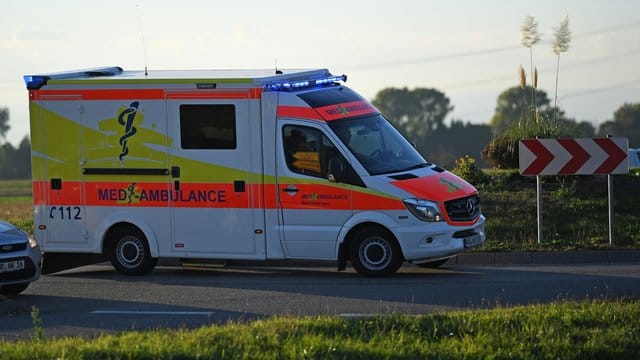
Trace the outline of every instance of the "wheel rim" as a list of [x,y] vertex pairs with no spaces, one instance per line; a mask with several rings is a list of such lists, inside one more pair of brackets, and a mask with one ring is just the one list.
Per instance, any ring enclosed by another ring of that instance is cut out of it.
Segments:
[[136,237],[130,236],[124,236],[118,243],[116,250],[116,256],[119,262],[123,267],[131,269],[135,268],[141,264],[144,258],[144,245],[141,240]]
[[359,247],[359,257],[363,266],[370,270],[380,270],[385,268],[391,260],[392,256],[392,250],[390,244],[384,239],[380,237],[372,237],[365,240]]

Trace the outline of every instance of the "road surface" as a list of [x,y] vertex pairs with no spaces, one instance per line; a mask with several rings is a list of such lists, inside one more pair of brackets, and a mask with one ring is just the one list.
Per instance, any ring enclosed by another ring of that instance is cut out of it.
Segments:
[[439,269],[423,269],[406,263],[395,276],[384,278],[366,278],[358,275],[351,269],[338,273],[333,265],[287,267],[246,265],[203,271],[185,270],[179,267],[157,267],[149,276],[131,277],[118,274],[107,264],[88,266],[43,277],[32,285],[21,295],[12,299],[0,297],[0,338],[7,340],[28,339],[33,333],[31,312],[34,305],[39,311],[45,337],[92,336],[102,333],[135,329],[195,327],[232,320],[248,320],[277,315],[336,315],[346,317],[390,313],[419,314],[445,310],[486,308],[536,303],[567,299],[640,297],[640,263],[596,264],[491,266],[445,265]]

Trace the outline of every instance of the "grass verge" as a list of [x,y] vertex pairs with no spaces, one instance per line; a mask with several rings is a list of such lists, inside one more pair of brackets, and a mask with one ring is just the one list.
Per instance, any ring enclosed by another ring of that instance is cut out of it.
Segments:
[[194,330],[158,330],[142,332],[129,332],[116,335],[103,335],[95,339],[71,338],[14,342],[0,342],[0,359],[80,358],[84,359],[197,358],[233,359],[241,358],[258,359],[383,359],[403,358],[432,359],[632,359],[640,353],[640,301],[597,300],[578,302],[559,302],[543,305],[431,314],[412,317],[400,315],[346,320],[338,317],[274,318],[247,323],[230,323],[218,326],[214,325]]
[[28,179],[23,180],[0,180],[0,197],[7,196],[31,196],[32,192],[32,180]]
[[[486,217],[487,242],[479,251],[503,251],[570,250],[611,248],[608,241],[608,222],[607,177],[601,176],[543,177],[542,206],[544,232],[543,244],[537,244],[537,218],[535,177],[522,177],[515,171],[490,171],[485,181],[477,185],[480,191],[482,212]],[[615,248],[640,248],[640,243],[640,199],[640,175],[619,175],[614,177],[614,218]]]

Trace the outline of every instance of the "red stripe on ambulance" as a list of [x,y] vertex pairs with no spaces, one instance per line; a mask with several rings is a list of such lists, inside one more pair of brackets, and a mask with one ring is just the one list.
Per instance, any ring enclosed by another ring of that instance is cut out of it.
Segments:
[[[170,206],[188,208],[259,208],[278,209],[277,189],[287,188],[288,184],[249,185],[247,192],[235,192],[233,184],[217,183],[181,183],[178,191],[172,183],[86,182],[82,190],[82,182],[64,182],[61,190],[51,190],[48,181],[35,181],[33,185],[34,191],[34,201],[35,205],[96,206],[164,207]],[[378,209],[399,210],[406,209],[400,200],[318,184],[294,184],[300,191],[290,198],[284,193],[280,194],[283,208],[325,209],[356,210],[374,210]],[[84,204],[81,197],[84,190],[85,196]]]
[[277,111],[277,116],[280,117],[298,118],[316,120],[323,120],[319,113],[313,109],[308,107],[294,106],[287,106],[281,105],[283,106],[278,106]]
[[316,108],[316,109],[325,120],[330,121],[344,118],[364,115],[378,113],[379,111],[372,105],[365,101],[355,101],[351,102],[337,104]]

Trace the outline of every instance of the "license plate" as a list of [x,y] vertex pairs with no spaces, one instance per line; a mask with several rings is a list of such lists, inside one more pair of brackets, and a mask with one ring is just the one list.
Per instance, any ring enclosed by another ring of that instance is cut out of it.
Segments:
[[482,239],[480,235],[478,234],[474,234],[474,235],[464,238],[464,246],[465,248],[469,248],[478,246],[482,244]]
[[23,260],[17,260],[19,261],[4,262],[0,263],[0,273],[18,271],[24,269],[25,265],[25,261]]

